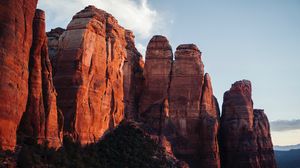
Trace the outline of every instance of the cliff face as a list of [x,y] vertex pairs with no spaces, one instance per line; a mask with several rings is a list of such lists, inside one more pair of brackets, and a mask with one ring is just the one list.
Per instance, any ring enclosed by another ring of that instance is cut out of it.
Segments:
[[51,63],[53,71],[53,76],[55,73],[57,61],[57,56],[59,49],[59,39],[61,35],[62,35],[65,30],[65,29],[58,27],[54,29],[53,30],[52,28],[50,32],[47,32],[48,42],[48,50],[49,56]]
[[145,82],[139,106],[139,115],[143,121],[151,126],[155,133],[161,132],[161,128],[163,121],[168,112],[168,105],[165,106],[166,109],[163,111],[167,113],[166,114],[162,114],[163,107],[164,103],[168,104],[168,94],[170,82],[170,76],[172,64],[172,60],[173,56],[172,49],[166,37],[162,36],[154,36],[150,41],[147,47],[145,65],[144,70],[144,74]]
[[26,109],[26,105],[28,92],[28,67],[29,53],[32,42],[32,25],[35,9],[37,4],[37,0],[9,0],[9,1],[0,1],[0,68],[0,132],[0,146],[4,149],[14,149],[16,142],[16,131],[22,115]]
[[222,167],[251,167],[255,168],[266,167],[276,167],[273,149],[272,148],[269,126],[268,121],[264,114],[261,110],[253,110],[253,104],[251,96],[251,81],[243,80],[234,83],[229,91],[227,91],[224,95],[223,107],[221,121],[220,138]]
[[254,109],[254,128],[256,139],[257,146],[258,150],[258,160],[262,168],[272,168],[276,167],[276,162],[270,132],[270,127],[268,119],[266,115],[262,109]]
[[60,139],[58,121],[56,102],[56,93],[55,89],[53,85],[52,76],[52,69],[48,54],[47,41],[45,30],[45,15],[44,11],[37,9],[35,13],[33,24],[33,39],[32,46],[30,52],[29,66],[28,95],[26,110],[22,117],[18,130],[18,136],[22,142],[22,139],[30,137],[31,138],[37,139],[38,143],[45,143],[47,140],[49,147],[59,147],[61,143]]
[[218,130],[218,124],[219,112],[217,102],[213,95],[210,78],[208,74],[204,75],[204,66],[201,60],[201,53],[196,45],[190,44],[179,45],[175,53],[175,60],[173,60],[172,49],[167,39],[162,36],[154,36],[150,41],[147,48],[144,72],[145,81],[145,85],[140,102],[139,110],[140,114],[140,119],[151,128],[151,132],[165,138],[170,142],[172,150],[176,156],[180,157],[194,166],[220,167],[217,136]]
[[112,129],[123,119],[124,112],[123,97],[123,81],[122,68],[126,53],[126,48],[125,31],[110,14],[91,6],[89,6],[75,15],[69,24],[66,31],[61,35],[59,43],[59,51],[57,57],[56,73],[54,77],[54,83],[58,93],[58,106],[62,111],[64,115],[64,131],[75,139],[79,141],[83,144],[94,142],[100,138],[107,130]]
[[144,62],[142,58],[142,56],[138,51],[135,46],[134,40],[134,36],[132,32],[128,30],[126,30],[126,47],[127,55],[125,59],[123,68],[124,82],[124,105],[125,117],[128,119],[137,119],[138,115],[138,106],[140,97],[144,82],[143,71],[144,66]]

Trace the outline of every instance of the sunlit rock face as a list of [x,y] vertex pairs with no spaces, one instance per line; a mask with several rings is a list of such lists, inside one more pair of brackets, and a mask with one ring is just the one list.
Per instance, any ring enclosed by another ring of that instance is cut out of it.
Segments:
[[19,123],[18,136],[20,141],[29,137],[35,139],[38,143],[43,144],[47,143],[49,147],[53,147],[55,148],[60,147],[61,143],[60,134],[62,127],[58,125],[58,116],[56,102],[56,93],[55,89],[53,85],[52,76],[52,69],[48,54],[47,41],[45,30],[45,12],[41,10],[37,9],[35,13],[33,24],[33,39],[32,46],[30,51],[29,66],[28,95],[26,110],[22,117],[20,124]]
[[151,128],[152,132],[166,138],[171,144],[171,148],[175,155],[187,161],[191,166],[214,167],[220,167],[219,152],[217,137],[219,122],[219,111],[218,104],[213,94],[210,78],[208,74],[204,75],[204,66],[201,60],[201,53],[195,44],[184,44],[177,47],[174,59],[172,53],[172,49],[166,37],[160,36],[154,36],[150,41],[147,48],[144,72],[145,82],[139,108],[140,119]]
[[262,110],[253,110],[253,104],[251,96],[251,82],[247,80],[236,81],[229,90],[224,95],[223,107],[221,120],[220,139],[219,138],[220,143],[222,167],[228,168],[235,167],[251,167],[255,168],[264,167],[276,167],[274,157],[273,146],[271,140],[269,127],[269,123]]
[[28,77],[29,75],[28,70],[29,54],[32,42],[32,25],[37,2],[37,0],[9,0],[9,1],[0,1],[0,74],[0,140],[0,146],[4,149],[14,149],[16,142],[16,135],[17,127],[23,114],[26,109],[28,90]]
[[123,89],[123,75],[122,68],[124,60],[126,56],[126,50],[125,29],[118,25],[116,19],[109,14],[92,6],[89,6],[75,15],[69,24],[66,31],[61,35],[59,43],[59,49],[57,59],[56,72],[54,78],[54,83],[58,93],[58,106],[62,111],[64,115],[64,128],[65,134],[69,135],[82,144],[85,144],[97,141],[105,132],[115,127],[124,118]]

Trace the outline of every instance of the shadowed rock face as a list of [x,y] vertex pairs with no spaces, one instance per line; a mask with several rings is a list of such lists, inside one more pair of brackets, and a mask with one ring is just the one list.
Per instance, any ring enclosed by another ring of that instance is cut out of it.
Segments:
[[68,26],[66,31],[61,35],[59,43],[59,51],[57,57],[56,73],[54,77],[54,81],[58,94],[58,106],[62,111],[64,115],[64,131],[75,139],[84,144],[93,142],[97,140],[107,131],[115,127],[123,118],[124,113],[123,96],[123,79],[122,68],[126,53],[126,48],[125,31],[111,15],[92,6],[88,7],[76,14]]
[[145,81],[145,85],[139,107],[140,119],[146,123],[151,129],[153,134],[157,134],[161,137],[166,137],[166,140],[170,142],[172,150],[177,157],[181,158],[189,163],[191,167],[203,166],[206,167],[220,167],[218,142],[217,137],[219,117],[219,110],[217,101],[213,95],[210,78],[208,74],[204,75],[204,66],[201,60],[201,53],[195,44],[186,44],[178,46],[175,55],[174,61],[172,55],[172,50],[167,39],[162,36],[154,36],[150,41],[147,48],[144,72]]
[[[222,167],[226,168],[248,167],[258,168],[263,167],[276,167],[273,151],[273,147],[271,141],[268,121],[264,114],[261,110],[253,110],[253,103],[251,97],[251,81],[243,80],[234,83],[229,91],[224,94],[223,108],[221,120],[220,138]],[[266,157],[267,154],[270,157]]]
[[254,120],[253,125],[254,123],[254,128],[258,150],[258,159],[261,167],[264,168],[272,168],[276,167],[275,154],[274,156],[273,146],[270,133],[270,127],[268,119],[266,115],[262,109],[254,109]]
[[219,151],[218,138],[219,124],[220,112],[218,103],[216,98],[214,97],[213,92],[211,81],[209,74],[205,74],[204,79],[200,109],[201,109],[200,118],[199,133],[200,131],[200,143],[199,156],[198,161],[199,159],[199,165],[201,165],[201,167],[213,168],[214,167],[220,167],[220,160]]
[[56,101],[56,92],[52,80],[52,69],[48,54],[47,41],[45,30],[45,15],[44,11],[37,9],[35,13],[33,24],[33,39],[32,46],[30,51],[29,68],[28,93],[28,98],[27,103],[26,110],[22,117],[19,127],[18,131],[18,135],[21,140],[25,138],[32,138],[37,139],[37,142],[41,144],[47,141],[50,148],[51,147],[59,147],[61,143],[59,136],[59,132],[57,112]]
[[37,4],[37,0],[9,0],[9,1],[0,1],[0,74],[0,139],[0,146],[4,149],[14,149],[16,142],[16,130],[22,115],[26,109],[26,105],[28,92],[28,69],[29,53],[32,42],[32,24],[36,6]]
[[138,105],[141,94],[144,79],[143,74],[144,62],[142,58],[142,56],[138,51],[135,46],[133,33],[129,30],[126,30],[126,48],[127,54],[126,58],[124,62],[123,70],[124,78],[124,97],[125,115],[127,119],[137,119],[138,115]]
[[199,50],[195,45],[189,44],[185,44],[177,47],[175,54],[175,60],[173,64],[172,71],[170,90],[169,101],[169,121],[168,125],[175,125],[175,131],[173,134],[171,142],[174,142],[174,150],[175,154],[185,154],[187,155],[194,154],[198,151],[199,143],[200,133],[198,129],[200,121],[200,109],[204,72],[204,66],[201,60],[201,54]]
[[145,83],[139,105],[139,113],[141,117],[146,123],[150,124],[153,129],[157,132],[161,132],[161,126],[163,114],[161,112],[163,103],[168,101],[168,93],[170,85],[170,77],[173,59],[172,49],[166,37],[157,35],[152,38],[149,43],[147,47],[145,64],[144,71]]
[[65,29],[58,27],[54,29],[53,30],[52,28],[50,32],[47,32],[48,42],[48,50],[49,56],[53,70],[53,75],[55,75],[55,70],[57,62],[57,55],[59,48],[59,38],[63,33],[65,30]]

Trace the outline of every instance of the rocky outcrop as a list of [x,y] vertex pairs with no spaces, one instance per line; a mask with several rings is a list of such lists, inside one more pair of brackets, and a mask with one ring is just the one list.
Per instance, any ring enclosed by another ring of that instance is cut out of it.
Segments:
[[66,31],[61,35],[59,43],[59,51],[57,57],[56,73],[54,77],[54,83],[58,93],[58,106],[62,111],[64,115],[64,132],[77,140],[82,144],[85,144],[97,141],[107,131],[114,128],[123,118],[124,113],[123,96],[123,79],[122,68],[124,60],[126,56],[126,49],[125,30],[117,22],[114,17],[107,13],[92,6],[89,6],[75,15],[69,24]]
[[191,44],[187,44],[178,46],[175,53],[175,59],[172,71],[170,90],[169,101],[170,108],[169,111],[169,117],[170,123],[167,125],[175,125],[175,131],[173,134],[171,142],[175,143],[174,144],[174,154],[187,155],[195,154],[198,150],[199,145],[200,133],[198,129],[200,121],[200,108],[202,92],[204,72],[204,66],[201,60],[201,54],[199,50],[195,45]]
[[139,114],[142,120],[153,128],[155,133],[161,132],[161,128],[163,119],[167,114],[162,114],[162,110],[164,103],[167,112],[168,110],[168,93],[170,85],[170,79],[171,71],[173,60],[173,56],[172,49],[166,37],[157,35],[152,38],[149,43],[147,47],[146,55],[146,59],[144,68],[144,72],[145,82],[142,95],[139,104]]
[[26,110],[22,117],[18,130],[18,136],[21,141],[25,138],[32,138],[36,139],[38,143],[42,144],[47,143],[51,147],[59,147],[61,143],[59,136],[59,131],[58,120],[56,102],[56,93],[55,89],[53,85],[52,76],[52,69],[48,54],[47,41],[45,30],[45,15],[44,11],[37,9],[35,13],[33,24],[33,39],[32,46],[30,52],[29,67],[28,96]]
[[272,168],[276,167],[275,154],[274,156],[273,146],[270,133],[270,127],[268,119],[266,115],[262,109],[254,109],[254,130],[256,137],[257,148],[258,154],[258,159],[261,167],[264,168]]
[[48,42],[48,50],[49,56],[51,63],[53,71],[53,75],[55,75],[55,69],[57,62],[57,56],[59,48],[59,38],[63,33],[65,30],[65,29],[58,27],[54,29],[53,30],[52,28],[50,32],[47,32]]
[[267,119],[261,110],[253,110],[253,104],[251,96],[251,81],[243,80],[234,83],[229,91],[225,92],[223,102],[220,133],[220,146],[222,167],[226,168],[251,167],[255,168],[266,167],[276,167],[272,146],[268,121]]
[[134,38],[132,31],[128,30],[126,30],[126,47],[127,55],[125,59],[123,68],[124,80],[124,101],[125,115],[127,119],[137,119],[138,115],[138,106],[143,86],[144,77],[143,76],[144,60],[143,62],[142,56],[135,47]]
[[213,94],[210,78],[208,74],[204,75],[204,66],[201,60],[201,53],[195,44],[186,44],[178,46],[175,55],[175,60],[173,60],[172,51],[167,39],[162,36],[154,36],[150,41],[147,48],[144,72],[145,81],[145,85],[140,102],[139,110],[140,114],[140,119],[152,129],[152,133],[166,138],[171,145],[172,150],[177,157],[181,158],[189,163],[191,167],[220,167],[219,152],[217,136],[219,125],[219,111],[218,104]]
[[32,42],[32,25],[35,9],[37,4],[37,0],[9,0],[9,1],[0,1],[0,68],[0,132],[0,146],[4,149],[14,149],[16,142],[16,130],[23,113],[26,109],[26,105],[28,92],[28,67],[29,53]]
[[205,74],[204,79],[204,81],[202,89],[202,95],[200,109],[200,122],[199,126],[200,138],[200,145],[201,149],[199,151],[199,156],[197,159],[199,163],[199,166],[203,167],[212,168],[218,168],[221,166],[220,161],[218,139],[219,124],[220,114],[219,106],[216,98],[214,97],[213,92],[211,81],[209,74]]

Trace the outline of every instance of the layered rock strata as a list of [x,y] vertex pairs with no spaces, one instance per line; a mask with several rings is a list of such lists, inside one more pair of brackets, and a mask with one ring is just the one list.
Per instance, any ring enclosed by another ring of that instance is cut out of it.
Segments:
[[276,167],[270,134],[268,121],[264,114],[261,110],[253,110],[253,102],[251,96],[251,82],[247,80],[242,80],[234,83],[229,91],[225,92],[223,101],[221,122],[220,135],[220,143],[222,167],[227,168],[250,167],[254,168],[271,167]]
[[196,45],[190,44],[181,45],[176,49],[174,61],[172,54],[172,49],[167,39],[162,36],[154,36],[150,41],[147,48],[145,66],[144,70],[145,84],[139,106],[140,118],[143,122],[149,126],[152,133],[157,134],[161,137],[165,137],[170,142],[172,150],[175,155],[187,161],[192,166],[220,167],[219,152],[217,137],[219,121],[219,111],[218,104],[213,94],[210,78],[208,74],[204,75],[204,66],[201,60],[201,53]]
[[16,135],[17,127],[23,114],[26,109],[28,90],[28,69],[29,53],[32,42],[32,24],[37,2],[37,0],[9,0],[9,1],[0,1],[0,110],[0,146],[4,149],[14,149],[16,142]]
[[170,84],[170,77],[173,60],[173,56],[172,49],[166,37],[157,35],[152,38],[149,43],[147,47],[146,54],[146,59],[144,69],[144,79],[145,77],[143,92],[139,104],[139,114],[142,120],[151,126],[155,132],[161,132],[161,127],[163,122],[163,118],[169,114],[162,114],[163,106],[165,104],[165,110],[168,110],[168,103],[169,95],[168,95]]
[[45,30],[45,15],[44,11],[37,9],[35,13],[33,24],[33,39],[32,46],[30,52],[29,66],[28,95],[26,110],[19,125],[18,131],[18,135],[21,141],[25,138],[32,138],[36,139],[38,143],[42,144],[47,143],[51,147],[59,147],[61,143],[60,138],[60,133],[62,130],[62,128],[58,126],[58,116],[56,104],[56,93],[55,89],[53,85],[52,76],[52,69],[48,54],[47,41]]
[[64,115],[64,133],[69,135],[82,144],[92,143],[98,140],[104,133],[113,128],[122,120],[124,115],[123,92],[123,79],[122,68],[124,60],[126,56],[126,49],[125,30],[117,23],[116,19],[109,14],[90,5],[75,15],[67,27],[66,31],[61,35],[59,43],[59,49],[57,57],[56,73],[54,77],[54,83],[58,93],[58,106],[62,111]]

